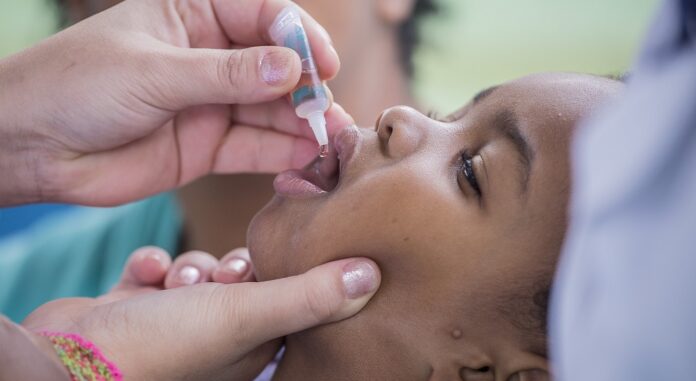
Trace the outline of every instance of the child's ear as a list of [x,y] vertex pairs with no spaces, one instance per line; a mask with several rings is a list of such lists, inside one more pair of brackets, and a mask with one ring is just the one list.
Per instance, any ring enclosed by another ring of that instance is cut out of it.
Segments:
[[413,13],[416,0],[376,0],[378,13],[380,17],[385,23],[393,25],[400,25],[410,17]]

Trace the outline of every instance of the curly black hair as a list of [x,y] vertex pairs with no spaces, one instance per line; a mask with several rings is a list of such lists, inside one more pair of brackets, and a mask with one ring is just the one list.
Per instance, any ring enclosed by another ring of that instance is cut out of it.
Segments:
[[419,22],[426,16],[436,13],[439,9],[436,0],[416,0],[411,17],[404,22],[399,28],[398,37],[400,52],[400,60],[407,75],[412,77],[414,70],[413,57],[415,49],[421,41],[419,26]]

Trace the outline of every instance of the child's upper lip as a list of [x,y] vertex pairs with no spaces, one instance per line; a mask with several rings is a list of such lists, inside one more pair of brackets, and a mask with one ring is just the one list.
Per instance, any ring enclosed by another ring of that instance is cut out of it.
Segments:
[[348,126],[335,135],[333,139],[333,143],[328,156],[319,160],[318,169],[320,176],[326,179],[333,179],[338,182],[346,172],[346,170],[356,150],[360,137],[360,130],[355,126]]
[[339,179],[341,173],[344,173],[354,154],[361,137],[360,131],[356,125],[352,125],[345,128],[336,135],[333,140],[333,145],[337,156],[339,167]]

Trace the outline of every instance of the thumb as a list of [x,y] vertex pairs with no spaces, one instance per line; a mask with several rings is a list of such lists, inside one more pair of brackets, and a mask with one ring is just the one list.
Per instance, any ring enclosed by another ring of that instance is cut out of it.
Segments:
[[378,267],[373,261],[363,258],[336,261],[319,266],[302,275],[265,282],[230,285],[228,299],[236,307],[232,313],[232,324],[236,329],[228,330],[235,333],[235,338],[240,347],[250,350],[265,342],[319,325],[338,321],[353,316],[365,306],[379,288],[381,277]]
[[162,81],[159,85],[169,104],[163,107],[177,110],[196,105],[213,104],[249,104],[265,102],[277,99],[289,93],[298,83],[301,73],[301,64],[299,56],[291,49],[280,47],[265,46],[228,50],[173,48],[167,65],[173,65],[167,70],[161,70],[158,78]]

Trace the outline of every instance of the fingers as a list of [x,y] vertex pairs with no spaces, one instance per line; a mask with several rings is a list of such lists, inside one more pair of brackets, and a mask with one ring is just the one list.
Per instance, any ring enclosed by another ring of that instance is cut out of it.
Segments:
[[290,168],[301,168],[318,155],[318,147],[316,141],[305,138],[300,138],[268,130],[253,127],[237,126],[230,129],[222,141],[213,165],[212,173],[277,173]]
[[[318,145],[306,121],[298,118],[290,106],[283,99],[268,104],[242,106],[236,107],[235,123],[243,124],[231,127],[220,143],[212,169],[212,173],[277,173],[287,169],[303,167],[318,155]],[[328,135],[332,136],[342,129],[353,123],[353,119],[337,103],[326,114]]]
[[163,249],[156,247],[143,247],[133,252],[126,263],[121,279],[113,289],[111,295],[115,291],[132,291],[137,289],[153,287],[160,288],[175,288],[193,284],[211,281],[227,284],[254,281],[254,276],[248,250],[244,248],[237,249],[230,252],[219,261],[210,254],[199,251],[193,251],[180,255],[173,263],[169,255]]
[[164,250],[156,247],[144,247],[133,252],[127,261],[121,278],[112,290],[126,290],[150,286],[154,287],[162,285],[170,265],[171,265],[171,258]]
[[268,341],[318,325],[346,319],[362,309],[378,289],[381,279],[377,265],[369,259],[348,259],[326,264],[313,269],[303,275],[261,283],[251,283],[227,286],[227,300],[220,304],[228,307],[239,329],[231,329],[238,336],[239,344],[251,348]]
[[[232,119],[234,124],[238,124],[271,129],[294,136],[305,137],[314,141],[314,136],[307,120],[298,117],[290,103],[285,98],[266,103],[250,105],[240,105],[232,107]],[[332,136],[346,126],[354,124],[353,118],[338,104],[334,103],[332,106],[325,114],[329,136]]]
[[[291,0],[242,0],[238,1],[212,0],[213,7],[219,23],[230,40],[237,44],[251,46],[273,44],[269,35],[269,30],[275,19],[282,9],[293,4]],[[300,9],[301,16],[320,75],[325,80],[331,79],[338,73],[340,66],[339,58],[326,31],[320,24],[304,11]]]
[[[211,369],[225,369],[243,359],[253,350],[278,338],[321,324],[333,322],[350,317],[363,308],[379,287],[380,275],[375,263],[367,259],[348,259],[322,265],[302,275],[261,283],[247,283],[224,285],[210,283],[146,294],[111,304],[104,308],[94,307],[89,318],[81,319],[81,332],[97,344],[113,343],[114,360],[134,379],[150,379],[136,372],[143,367],[121,365],[129,364],[128,359],[138,359],[138,364],[153,364],[160,358],[179,358],[187,361],[172,361],[168,369],[172,375],[191,374],[191,364],[204,364]],[[124,340],[113,340],[112,332],[136,333],[138,341],[149,345],[117,348]],[[104,329],[105,324],[109,326],[109,330]]]
[[254,274],[251,260],[249,254],[248,249],[244,248],[240,248],[232,251],[224,256],[220,261],[218,266],[214,271],[212,275],[212,280],[219,283],[230,284],[254,281]]
[[[203,17],[199,22],[187,21],[188,27],[203,23],[212,35],[217,28],[210,26],[210,15],[217,15],[215,19],[234,45],[251,46],[242,50],[170,48],[170,55],[159,61],[168,66],[156,71],[162,76],[158,83],[170,104],[162,105],[166,109],[177,109],[204,104],[218,104],[257,103],[275,99],[289,92],[298,83],[301,67],[299,56],[290,49],[266,46],[272,44],[268,30],[283,7],[294,5],[290,0],[250,0],[234,1],[212,0],[213,12],[183,12],[192,17]],[[338,56],[325,29],[300,8],[301,15],[321,78],[327,81],[336,75],[340,66]]]
[[199,251],[192,251],[179,256],[174,262],[166,277],[164,284],[166,289],[181,287],[210,281],[215,270],[218,264],[218,260],[210,254]]
[[234,50],[169,48],[165,49],[164,56],[156,65],[163,66],[156,71],[157,75],[153,79],[156,88],[161,89],[165,104],[160,107],[177,110],[196,105],[209,104],[250,104],[269,101],[280,98],[291,91],[299,80],[301,72],[301,63],[298,55],[288,48],[265,46]]

